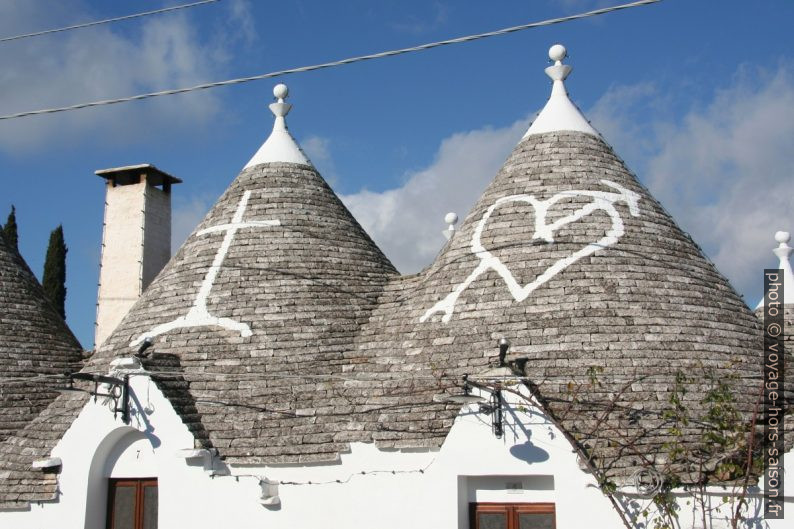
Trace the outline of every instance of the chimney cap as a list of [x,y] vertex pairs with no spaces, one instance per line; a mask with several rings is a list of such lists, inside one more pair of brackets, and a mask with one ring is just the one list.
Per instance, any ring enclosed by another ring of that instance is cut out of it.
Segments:
[[169,184],[177,184],[183,181],[159,169],[151,164],[140,164],[135,165],[104,169],[95,171],[95,174],[107,180],[113,180],[123,184],[123,182],[131,177],[138,177],[145,174],[148,183],[154,186]]

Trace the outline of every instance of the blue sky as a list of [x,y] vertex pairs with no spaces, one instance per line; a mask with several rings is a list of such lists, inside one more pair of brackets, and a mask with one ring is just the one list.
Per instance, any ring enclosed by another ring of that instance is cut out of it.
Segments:
[[[463,218],[548,97],[549,83],[543,73],[550,44],[565,43],[574,72],[566,83],[575,101],[617,151],[753,307],[761,294],[761,268],[777,264],[770,251],[776,229],[794,230],[794,46],[790,28],[794,6],[789,0],[699,2],[666,0],[657,5],[399,57],[284,77],[291,90],[289,127],[317,167],[402,272],[415,272],[429,263],[442,244],[443,215],[453,209]],[[224,0],[189,10],[25,40],[0,44],[0,113],[4,114],[256,74],[511,26],[619,3],[587,0],[462,2],[417,0],[272,2],[263,0]],[[0,221],[14,203],[20,228],[20,250],[34,271],[40,275],[49,231],[62,222],[68,245],[67,321],[86,349],[92,346],[104,196],[102,180],[92,174],[96,169],[149,162],[185,180],[174,191],[174,237],[180,243],[266,138],[273,123],[268,108],[274,79],[211,91],[68,113],[0,121]],[[0,37],[179,4],[166,1],[0,0]]]

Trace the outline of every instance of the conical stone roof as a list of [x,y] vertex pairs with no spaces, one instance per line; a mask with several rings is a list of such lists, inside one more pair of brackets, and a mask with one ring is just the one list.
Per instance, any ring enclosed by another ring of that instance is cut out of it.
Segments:
[[[277,113],[277,128],[254,158],[272,160],[248,164],[98,352],[88,368],[98,368],[110,358],[132,355],[146,338],[153,340],[148,368],[175,376],[160,374],[160,384],[202,443],[218,447],[229,461],[260,461],[280,454],[275,445],[287,446],[293,455],[332,460],[345,445],[328,443],[318,449],[296,446],[293,430],[316,433],[320,441],[328,429],[311,426],[315,417],[297,417],[282,426],[283,419],[327,404],[327,395],[308,382],[295,385],[303,376],[327,378],[343,374],[343,355],[376,304],[386,281],[398,273],[307,160],[303,163],[279,161],[279,151],[291,156],[300,148],[283,149],[292,140]],[[276,134],[282,134],[275,152],[271,148]],[[283,109],[283,98],[274,107]]]
[[[695,418],[705,407],[701,402],[719,379],[731,385],[737,408],[747,416],[752,410],[762,369],[762,345],[758,321],[727,281],[595,131],[583,131],[585,120],[568,113],[557,123],[545,118],[542,132],[530,128],[433,265],[418,276],[392,284],[360,337],[360,350],[376,363],[391,351],[401,351],[402,357],[392,358],[389,364],[395,375],[408,364],[439,378],[483,375],[498,357],[497,340],[503,336],[511,342],[510,358],[525,357],[518,372],[525,375],[552,416],[597,462],[607,476],[626,481],[636,469],[665,460],[668,441],[694,446],[702,439],[703,429],[684,429],[681,439],[672,436],[665,417],[678,393],[685,390],[685,409]],[[449,410],[437,410],[437,424],[447,423]],[[435,430],[436,439],[444,437],[444,427]],[[385,431],[398,427],[386,421]],[[571,103],[566,109],[579,113]]]
[[[344,374],[350,369],[343,353],[352,348],[355,336],[377,303],[385,284],[398,273],[359,225],[302,152],[286,128],[286,87],[278,86],[274,92],[280,101],[270,106],[278,118],[271,135],[111,335],[85,365],[83,372],[106,374],[113,359],[137,353],[146,338],[153,341],[144,364],[195,438],[197,446],[216,447],[228,463],[335,460],[351,441],[365,437],[354,420]],[[30,467],[32,462],[48,456],[89,398],[82,393],[64,393],[0,448],[0,506],[17,508],[31,502],[57,498],[57,480]]]
[[24,426],[56,397],[58,393],[50,389],[57,384],[62,384],[64,380],[55,380],[52,376],[79,369],[82,348],[58,313],[46,298],[40,285],[19,253],[8,245],[0,234],[0,442]]

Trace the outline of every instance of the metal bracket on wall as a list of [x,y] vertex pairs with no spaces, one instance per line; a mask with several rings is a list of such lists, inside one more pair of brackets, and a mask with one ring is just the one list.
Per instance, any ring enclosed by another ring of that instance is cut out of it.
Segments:
[[[129,376],[125,375],[121,378],[95,374],[83,373],[73,373],[68,375],[69,379],[69,389],[73,389],[73,382],[77,380],[94,382],[94,389],[90,394],[94,396],[94,402],[99,397],[107,397],[113,399],[114,404],[113,409],[115,419],[120,412],[122,421],[128,425],[130,421],[129,390]],[[106,384],[110,386],[110,393],[99,393],[99,384]]]
[[[446,400],[457,403],[478,405],[478,413],[491,416],[492,431],[496,438],[502,438],[504,431],[504,422],[503,413],[504,401],[502,393],[502,388],[500,384],[490,385],[486,385],[469,379],[469,374],[464,374],[462,382],[463,395],[452,396],[446,397]],[[471,394],[472,388],[477,388],[489,394],[490,396],[488,403],[482,402],[486,399]]]
[[490,404],[479,404],[479,412],[482,414],[491,414],[492,430],[497,439],[501,438],[504,432],[503,423],[503,400],[501,390],[498,386],[494,388],[480,388],[491,392],[490,400]]

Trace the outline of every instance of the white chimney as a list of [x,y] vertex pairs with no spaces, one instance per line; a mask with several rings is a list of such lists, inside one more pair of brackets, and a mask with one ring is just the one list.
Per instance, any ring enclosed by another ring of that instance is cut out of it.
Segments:
[[106,196],[95,330],[95,349],[99,347],[111,333],[170,258],[171,244],[171,186],[182,181],[148,164],[95,171],[97,175],[106,179]]

